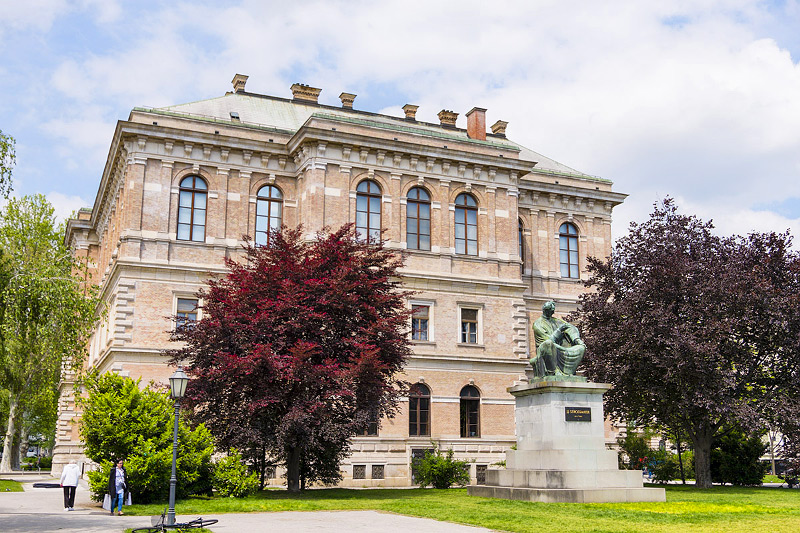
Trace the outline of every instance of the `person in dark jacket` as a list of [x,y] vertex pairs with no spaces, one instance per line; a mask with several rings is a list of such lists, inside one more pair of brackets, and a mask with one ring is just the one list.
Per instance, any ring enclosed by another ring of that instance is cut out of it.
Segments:
[[111,498],[111,515],[114,515],[115,502],[117,502],[118,511],[118,515],[123,515],[122,507],[128,493],[127,486],[127,473],[124,467],[124,459],[119,459],[116,464],[111,470],[108,485],[108,491]]

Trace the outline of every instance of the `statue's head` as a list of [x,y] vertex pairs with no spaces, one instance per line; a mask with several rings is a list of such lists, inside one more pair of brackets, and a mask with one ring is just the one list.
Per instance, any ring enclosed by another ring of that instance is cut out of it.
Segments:
[[556,307],[555,303],[551,300],[552,301],[548,301],[543,304],[542,309],[544,316],[548,318],[552,316],[554,312]]

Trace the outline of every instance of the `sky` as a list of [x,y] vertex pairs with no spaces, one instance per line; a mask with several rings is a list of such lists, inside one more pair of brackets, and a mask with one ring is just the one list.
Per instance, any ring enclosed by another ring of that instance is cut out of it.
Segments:
[[475,106],[487,108],[487,124],[508,120],[508,138],[580,171],[613,180],[615,190],[630,195],[614,212],[613,235],[622,236],[631,221],[644,221],[655,203],[669,196],[676,199],[682,211],[713,220],[719,234],[746,234],[752,231],[789,231],[800,236],[800,0],[672,0],[656,2],[606,0],[448,1],[309,1],[171,2],[103,0],[0,0],[0,130],[18,140],[13,194],[45,193],[60,217],[93,204],[117,120],[126,120],[132,107],[169,105],[216,97],[232,89],[230,81],[236,72],[248,75],[247,91],[291,98],[290,84],[298,82],[322,88],[320,103],[339,105],[340,92],[357,93],[355,108],[401,116],[404,103],[419,104],[418,119],[436,123],[441,108],[460,112],[457,126],[466,127],[465,112]]

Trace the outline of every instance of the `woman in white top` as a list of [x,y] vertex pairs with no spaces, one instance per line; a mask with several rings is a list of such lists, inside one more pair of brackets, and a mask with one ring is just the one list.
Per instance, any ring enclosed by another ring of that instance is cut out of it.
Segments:
[[75,460],[72,460],[69,464],[65,465],[60,478],[60,483],[63,488],[64,496],[64,503],[65,511],[73,511],[76,490],[80,474],[78,466]]

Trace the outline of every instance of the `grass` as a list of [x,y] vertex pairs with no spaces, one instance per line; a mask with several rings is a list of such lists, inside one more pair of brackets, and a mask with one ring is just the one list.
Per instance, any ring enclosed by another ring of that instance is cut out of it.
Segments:
[[10,480],[6,480],[0,479],[0,492],[23,492],[23,489],[21,483],[16,481]]
[[[375,510],[485,527],[490,529],[524,533],[550,529],[565,532],[666,532],[705,531],[717,533],[756,530],[775,532],[800,530],[800,490],[765,488],[716,487],[706,490],[680,486],[668,486],[666,503],[590,504],[547,504],[469,497],[464,489],[437,490],[429,489],[378,489],[372,490],[330,489],[310,490],[296,496],[282,490],[268,490],[244,499],[195,497],[178,502],[179,514],[205,516],[218,513],[338,510]],[[164,504],[131,506],[129,514],[160,514]]]

